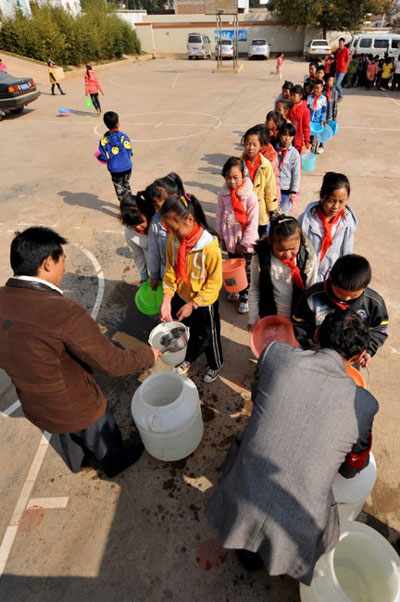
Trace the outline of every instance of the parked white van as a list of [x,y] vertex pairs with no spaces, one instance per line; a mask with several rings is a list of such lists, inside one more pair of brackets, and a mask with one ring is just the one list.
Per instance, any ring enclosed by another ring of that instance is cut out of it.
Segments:
[[187,55],[189,60],[195,57],[204,59],[207,58],[211,59],[211,43],[209,37],[205,35],[198,33],[188,33],[187,50]]
[[400,35],[386,32],[366,32],[360,34],[354,35],[351,41],[347,45],[351,53],[355,52],[358,54],[370,54],[377,55],[382,59],[387,51],[392,56],[398,56],[400,53]]

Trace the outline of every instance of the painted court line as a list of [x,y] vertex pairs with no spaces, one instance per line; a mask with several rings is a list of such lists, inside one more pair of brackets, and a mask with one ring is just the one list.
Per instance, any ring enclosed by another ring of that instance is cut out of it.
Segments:
[[68,502],[70,497],[47,497],[45,498],[31,498],[27,505],[27,509],[34,507],[41,507],[47,509],[58,509],[67,507]]
[[[31,494],[33,488],[42,465],[48,448],[51,437],[50,433],[43,431],[38,448],[14,509],[10,522],[6,530],[0,545],[0,578],[2,577],[18,530],[18,524],[28,504],[52,508],[65,508],[69,499],[65,497],[55,498],[30,498]],[[96,297],[95,303],[91,312],[91,316],[95,321],[100,308],[104,293],[105,284],[103,271],[99,263],[92,253],[77,243],[73,243],[89,258],[93,265],[98,279],[98,291]],[[2,414],[9,417],[21,404],[18,399],[7,409]],[[44,505],[36,502],[39,500],[50,505]]]

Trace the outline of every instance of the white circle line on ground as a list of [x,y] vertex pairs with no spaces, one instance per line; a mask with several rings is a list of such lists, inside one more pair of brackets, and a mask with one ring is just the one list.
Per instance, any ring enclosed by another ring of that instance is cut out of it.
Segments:
[[[129,117],[136,117],[142,115],[156,115],[179,114],[207,116],[215,120],[215,125],[208,124],[196,124],[195,127],[204,127],[204,130],[190,134],[179,136],[151,139],[141,139],[135,138],[132,142],[157,142],[170,141],[188,138],[198,136],[216,129],[221,126],[222,122],[219,118],[211,114],[203,112],[187,111],[157,111],[153,112],[143,112],[119,116],[122,118],[124,125],[133,125],[138,122],[133,122],[125,121],[125,119],[129,119]],[[101,136],[101,132],[97,129],[103,124],[99,123],[94,126],[94,134],[97,136]],[[174,127],[180,126],[184,127],[192,124],[171,124],[166,123],[162,124],[166,127],[170,125]],[[158,120],[156,123],[152,124],[155,128],[161,123]],[[141,125],[149,125],[145,123]]]
[[94,255],[87,249],[82,246],[78,243],[72,243],[76,246],[84,253],[93,264],[98,281],[98,289],[95,302],[91,312],[91,317],[96,320],[99,312],[103,297],[105,288],[105,284],[104,273],[101,266]]

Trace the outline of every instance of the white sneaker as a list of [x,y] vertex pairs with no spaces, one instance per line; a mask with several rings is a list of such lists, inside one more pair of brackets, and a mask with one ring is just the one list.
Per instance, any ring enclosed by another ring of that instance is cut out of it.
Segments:
[[320,154],[324,153],[324,147],[320,146],[317,150],[317,153]]
[[234,302],[239,300],[239,293],[228,293],[228,301]]
[[203,381],[206,383],[210,383],[216,380],[220,372],[220,369],[216,369],[214,370],[208,367],[205,375],[204,376]]
[[189,370],[191,366],[191,363],[187,361],[184,361],[176,367],[175,370],[178,374],[185,375]]
[[243,314],[245,314],[249,312],[249,308],[248,303],[247,301],[243,301],[239,303],[238,309],[238,313]]

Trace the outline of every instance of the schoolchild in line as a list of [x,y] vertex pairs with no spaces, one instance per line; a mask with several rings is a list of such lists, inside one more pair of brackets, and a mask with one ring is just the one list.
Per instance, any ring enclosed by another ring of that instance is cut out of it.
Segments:
[[384,300],[379,294],[368,286],[371,280],[371,267],[366,258],[352,253],[341,257],[336,261],[328,278],[323,282],[318,282],[305,292],[299,301],[293,315],[293,324],[296,337],[301,346],[305,349],[316,349],[315,336],[316,330],[322,323],[327,314],[340,310],[344,312],[348,311],[355,312],[368,327],[370,338],[369,346],[359,362],[360,367],[365,367],[369,365],[371,359],[387,339],[388,315]]
[[218,238],[208,225],[200,202],[191,194],[183,196],[173,195],[167,198],[161,208],[161,215],[164,223],[172,232],[168,238],[166,253],[166,267],[163,280],[163,299],[160,311],[160,317],[163,322],[177,319],[190,327],[190,335],[185,360],[176,368],[181,375],[187,373],[193,363],[204,351],[207,361],[207,366],[203,381],[207,383],[213,382],[219,375],[223,362],[220,335],[220,320],[218,306],[218,298],[222,283],[222,257]]
[[289,114],[289,118],[296,131],[294,142],[295,149],[296,148],[300,154],[303,150],[310,150],[310,113],[306,102],[303,98],[303,89],[301,85],[295,85],[291,91],[292,108]]
[[[260,152],[271,164],[274,173],[276,186],[276,193],[277,203],[279,207],[281,197],[279,179],[279,165],[278,160],[277,153],[275,149],[269,141],[269,132],[265,124],[258,124],[252,129],[259,132],[260,139],[264,140],[263,141],[263,146]],[[243,139],[241,144],[244,144]]]
[[277,103],[281,100],[285,100],[289,102],[291,102],[290,93],[291,95],[291,90],[293,86],[293,84],[291,81],[285,80],[282,86],[282,89],[280,94],[275,98],[274,104],[274,108],[276,111],[277,107]]
[[279,167],[279,172],[281,196],[280,210],[286,213],[295,207],[296,203],[296,195],[299,191],[300,183],[300,154],[293,145],[296,132],[294,127],[291,123],[287,122],[279,128],[279,136],[280,144],[277,148]]
[[276,110],[281,113],[284,119],[287,120],[289,119],[289,116],[291,105],[292,104],[285,100],[281,100],[279,101],[278,101]]
[[311,85],[312,88],[314,82],[317,78],[316,73],[318,67],[318,63],[314,61],[311,61],[308,66],[308,70],[309,72],[308,76],[305,76],[304,81],[304,86],[306,83]]
[[153,207],[146,198],[143,192],[138,192],[137,195],[130,195],[125,197],[124,201],[120,206],[120,220],[125,227],[124,230],[126,240],[134,259],[135,264],[140,276],[140,283],[145,282],[148,278],[148,230],[151,219],[154,213]]
[[[314,123],[322,125],[325,124],[327,108],[327,100],[323,93],[323,82],[320,80],[315,80],[313,87],[313,93],[308,96],[307,103],[310,113],[310,123]],[[324,149],[319,145],[318,136],[311,136],[311,142],[312,152],[322,153]]]
[[172,194],[185,195],[185,190],[181,179],[178,174],[171,172],[165,177],[156,179],[152,184],[147,187],[145,193],[148,200],[153,206],[155,212],[151,220],[149,229],[148,252],[148,264],[150,281],[150,285],[153,290],[157,289],[160,280],[164,275],[166,263],[166,247],[168,236],[168,231],[162,220],[160,211],[166,198]]
[[248,327],[250,331],[258,319],[270,315],[279,315],[289,318],[305,290],[317,281],[317,260],[315,252],[311,244],[301,231],[300,224],[294,217],[276,212],[271,220],[269,233],[257,242],[251,265],[251,284],[249,292],[249,310]]
[[258,238],[258,227],[259,217],[258,198],[253,188],[251,180],[246,176],[242,160],[231,156],[225,163],[222,170],[222,175],[225,179],[225,183],[218,196],[216,215],[216,227],[218,235],[228,253],[230,258],[244,258],[246,262],[246,272],[249,285],[239,293],[228,293],[228,301],[239,301],[238,313],[248,313],[248,291],[250,280],[250,267],[253,251],[253,247]]
[[374,86],[378,73],[378,64],[375,58],[376,57],[372,57],[367,67],[366,78],[366,89],[369,89]]
[[348,204],[350,193],[350,184],[348,179],[344,174],[333,172],[327,172],[324,176],[319,195],[319,201],[309,204],[299,218],[303,233],[309,238],[315,249],[319,261],[318,274],[319,280],[325,280],[337,259],[343,255],[349,254],[353,252],[354,234],[357,223],[355,216]]
[[305,81],[303,87],[303,100],[307,101],[308,96],[312,93],[313,89],[313,84],[309,81]]
[[324,81],[325,73],[325,69],[323,65],[319,65],[317,68],[316,73],[316,79]]
[[267,113],[265,123],[269,133],[269,141],[275,149],[278,142],[278,130],[281,125],[285,122],[285,119],[279,111],[275,110]]
[[132,163],[131,158],[133,154],[131,142],[128,136],[119,129],[119,119],[118,114],[113,111],[109,111],[104,114],[103,119],[105,124],[108,129],[99,142],[99,154],[97,157],[99,161],[107,163],[107,167],[110,173],[117,197],[121,204],[124,201],[125,197],[131,195],[131,190],[129,182],[132,170]]
[[259,203],[259,235],[261,236],[266,231],[270,213],[277,209],[277,196],[275,178],[271,164],[261,153],[266,141],[263,136],[261,131],[257,127],[248,129],[243,138],[244,150],[242,157],[246,175],[252,181]]
[[325,77],[325,84],[323,93],[327,100],[327,109],[325,121],[329,126],[330,120],[337,120],[339,94],[335,85],[335,78],[334,74],[327,74]]

